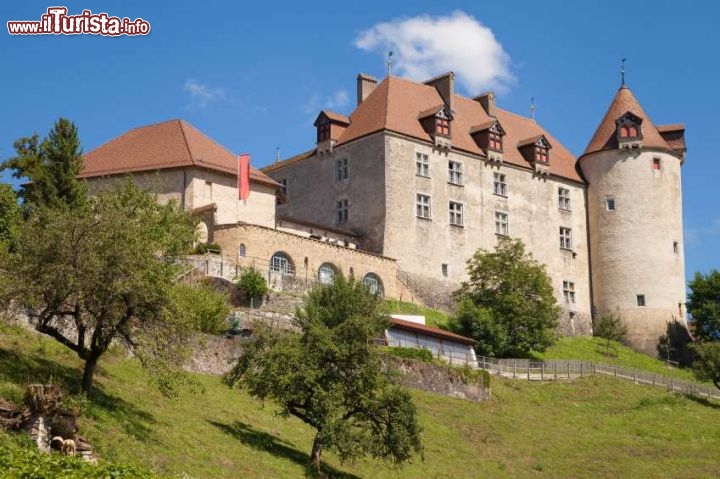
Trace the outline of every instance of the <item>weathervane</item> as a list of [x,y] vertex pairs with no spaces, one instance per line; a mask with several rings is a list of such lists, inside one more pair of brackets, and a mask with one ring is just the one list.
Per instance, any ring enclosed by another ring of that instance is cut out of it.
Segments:
[[622,58],[621,63],[621,87],[625,87],[626,86],[625,81],[625,64],[626,58]]
[[535,121],[535,116],[536,108],[534,100],[534,97],[531,97],[531,104],[530,108],[531,116],[532,120]]
[[391,72],[391,66],[392,62],[393,52],[391,49],[388,53],[387,60],[386,59],[387,69],[387,75],[390,76]]

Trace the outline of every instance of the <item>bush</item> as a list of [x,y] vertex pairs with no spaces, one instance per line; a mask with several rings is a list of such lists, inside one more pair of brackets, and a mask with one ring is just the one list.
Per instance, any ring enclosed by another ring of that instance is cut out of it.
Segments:
[[256,268],[248,268],[243,271],[237,284],[238,288],[242,290],[248,300],[255,298],[261,298],[267,294],[269,290],[264,276]]
[[208,253],[221,254],[221,248],[218,244],[214,243],[199,243],[194,250],[194,254],[204,254]]
[[423,348],[394,347],[393,347],[388,347],[387,349],[388,353],[394,356],[404,358],[418,360],[427,363],[433,362],[433,355],[431,351],[427,349]]
[[230,311],[227,295],[215,291],[209,286],[203,284],[197,285],[179,284],[174,287],[174,301],[180,313],[186,315],[188,323],[192,329],[209,334],[216,334],[226,329],[226,319]]
[[460,368],[456,368],[459,372],[462,383],[466,385],[470,384],[483,386],[485,388],[489,388],[491,379],[488,371],[483,369],[476,369],[466,365]]

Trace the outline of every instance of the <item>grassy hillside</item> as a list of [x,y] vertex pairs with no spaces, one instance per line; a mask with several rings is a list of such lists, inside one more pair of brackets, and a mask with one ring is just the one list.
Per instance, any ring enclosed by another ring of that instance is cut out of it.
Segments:
[[385,301],[386,307],[386,312],[389,314],[393,313],[415,315],[424,315],[426,319],[426,324],[431,326],[442,327],[448,324],[449,316],[445,313],[438,310],[417,305],[413,303],[403,302],[393,299],[389,299]]
[[[603,377],[568,382],[548,383],[514,382],[493,378],[493,400],[483,403],[475,403],[424,393],[413,392],[424,428],[425,458],[398,471],[370,460],[342,465],[331,455],[325,456],[329,472],[335,477],[398,478],[504,478],[508,477],[641,478],[708,478],[720,476],[720,405]],[[241,392],[228,389],[215,377],[197,376],[205,388],[204,394],[184,394],[176,400],[167,400],[151,387],[136,361],[114,356],[101,361],[94,403],[87,407],[80,432],[91,440],[99,454],[110,460],[144,465],[160,473],[200,478],[229,477],[303,477],[312,438],[312,430],[293,418],[285,420],[274,415],[272,404],[261,404]],[[55,380],[75,384],[80,374],[79,361],[56,344],[6,326],[0,332],[0,395],[18,395],[24,381],[45,381],[51,374]]]
[[604,345],[598,338],[590,337],[568,337],[560,339],[544,353],[533,352],[532,356],[537,359],[572,359],[583,360],[614,365],[620,367],[638,369],[691,381],[696,381],[691,371],[668,366],[665,362],[637,352],[617,342],[612,341],[611,344],[614,348],[615,355],[607,355]]

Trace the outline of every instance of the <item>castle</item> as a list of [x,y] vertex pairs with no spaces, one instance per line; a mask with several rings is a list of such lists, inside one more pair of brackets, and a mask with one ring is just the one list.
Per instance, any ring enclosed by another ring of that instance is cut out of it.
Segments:
[[282,185],[287,201],[277,207],[279,215],[349,229],[358,234],[363,249],[397,259],[399,273],[421,296],[446,296],[466,277],[465,262],[479,248],[492,250],[500,236],[520,238],[536,259],[546,265],[563,311],[561,325],[566,334],[588,334],[592,329],[591,317],[611,312],[620,315],[629,326],[629,342],[636,348],[655,355],[658,337],[666,332],[668,322],[683,320],[685,299],[680,170],[685,157],[684,125],[654,125],[624,81],[583,154],[578,159],[534,120],[499,108],[491,91],[471,99],[455,94],[453,72],[420,83],[388,75],[380,84],[368,75],[357,76],[357,108],[348,116],[323,110],[316,119],[317,142],[314,149],[262,169]]
[[227,264],[262,268],[275,288],[305,288],[314,281],[327,282],[337,273],[354,276],[389,297],[439,304],[465,279],[465,262],[480,247],[491,251],[500,237],[520,238],[534,257],[546,266],[562,309],[561,328],[565,334],[591,334],[593,317],[607,313],[618,313],[629,325],[629,341],[635,348],[655,355],[658,337],[665,333],[669,321],[684,322],[685,299],[680,170],[685,154],[683,125],[655,126],[625,84],[620,88],[584,153],[578,158],[533,119],[499,109],[491,92],[469,99],[455,93],[453,72],[420,83],[388,75],[381,83],[366,74],[357,77],[357,108],[348,116],[324,110],[317,116],[315,148],[250,174],[250,198],[238,199],[237,157],[186,122],[177,120],[136,128],[86,154],[83,175],[94,189],[127,174],[158,192],[161,202],[172,198],[201,218],[199,231],[204,240],[221,245]]

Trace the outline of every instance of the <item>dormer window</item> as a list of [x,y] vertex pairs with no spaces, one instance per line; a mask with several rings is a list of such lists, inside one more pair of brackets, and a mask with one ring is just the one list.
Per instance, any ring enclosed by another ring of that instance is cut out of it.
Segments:
[[418,118],[426,133],[431,136],[436,146],[442,149],[449,149],[451,146],[451,123],[453,118],[451,113],[446,105],[440,105],[419,113]]
[[449,136],[449,120],[445,118],[440,117],[436,117],[436,133],[445,136]]
[[636,148],[641,147],[642,137],[642,128],[641,130],[642,119],[631,112],[627,112],[616,120],[616,135],[619,147],[623,149]]
[[502,155],[504,146],[503,141],[505,132],[499,123],[495,118],[485,123],[475,126],[470,129],[470,134],[473,138],[478,146],[485,152],[489,161],[493,162],[502,163]]
[[317,143],[324,141],[329,140],[331,131],[330,127],[330,123],[329,119],[325,118],[318,122],[317,127]]
[[546,147],[540,146],[536,146],[535,151],[535,161],[537,162],[544,163],[548,163],[548,148]]
[[498,152],[502,151],[502,136],[498,133],[490,131],[488,137],[488,148]]

